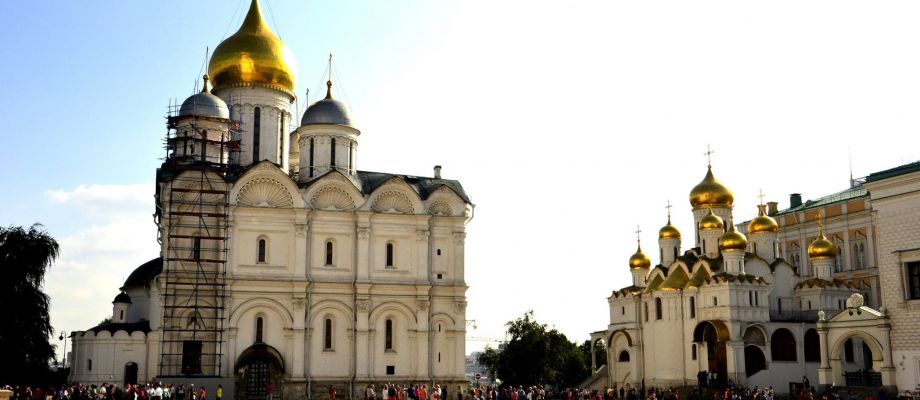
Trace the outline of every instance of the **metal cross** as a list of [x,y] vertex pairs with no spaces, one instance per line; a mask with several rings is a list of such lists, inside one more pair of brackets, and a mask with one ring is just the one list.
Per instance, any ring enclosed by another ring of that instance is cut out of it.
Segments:
[[765,196],[761,188],[759,191],[759,195],[756,197],[759,197],[760,201],[760,204],[763,205],[763,200]]
[[670,222],[671,211],[672,205],[669,200],[667,201],[667,205],[666,207],[668,215],[668,216]]
[[711,166],[711,156],[714,152],[715,151],[711,150],[710,145],[707,144],[707,150],[704,154],[706,157],[707,155],[707,162],[708,166]]
[[637,235],[637,242],[641,240],[640,239],[641,230],[638,224],[637,226],[637,230],[635,232]]

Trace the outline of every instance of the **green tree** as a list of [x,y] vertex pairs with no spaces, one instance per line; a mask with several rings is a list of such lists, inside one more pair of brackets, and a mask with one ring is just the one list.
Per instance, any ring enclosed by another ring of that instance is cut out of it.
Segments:
[[576,344],[570,341],[560,332],[536,321],[532,311],[527,311],[522,317],[506,323],[507,333],[510,339],[496,349],[488,348],[478,356],[478,362],[505,384],[512,385],[548,384],[559,387],[573,386],[588,376],[589,368],[583,355]]
[[[596,366],[599,368],[607,363],[606,346],[600,342],[596,344],[594,349]],[[589,366],[590,365],[591,359],[591,340],[587,340],[579,346],[579,348]]]
[[45,273],[59,253],[59,246],[55,239],[46,232],[40,224],[34,224],[27,230],[21,227],[0,228],[0,305],[3,310],[3,321],[0,325],[0,378],[6,383],[30,383],[39,381],[47,374],[49,362],[54,357],[54,347],[48,340],[54,333],[49,316],[49,298],[42,290]]

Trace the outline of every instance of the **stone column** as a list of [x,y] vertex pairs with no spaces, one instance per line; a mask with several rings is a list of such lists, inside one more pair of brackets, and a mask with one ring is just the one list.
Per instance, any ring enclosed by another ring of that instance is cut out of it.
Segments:
[[[595,346],[595,341],[592,337],[591,339],[590,346],[589,345],[591,357],[591,371],[592,375],[597,371],[596,360],[595,349],[594,344]],[[610,364],[608,361],[608,365]]]
[[359,379],[366,378],[371,375],[371,364],[372,356],[371,351],[373,350],[370,344],[372,337],[369,332],[368,321],[369,299],[359,299],[356,303],[356,307],[355,336],[357,357],[356,360],[356,375]]
[[292,372],[292,378],[300,378],[304,377],[305,367],[305,348],[307,339],[305,329],[306,300],[303,294],[298,294],[293,301],[293,309],[294,313],[293,320],[292,339],[293,343]]
[[428,366],[431,359],[431,355],[429,349],[429,326],[428,309],[430,305],[427,298],[418,298],[416,302],[417,337],[417,369],[414,374],[417,376],[424,376],[430,379]]
[[727,372],[728,376],[727,378],[738,384],[742,385],[746,384],[746,372],[744,360],[744,345],[743,341],[737,340],[732,340],[725,343],[726,349]]
[[355,265],[356,269],[357,279],[360,282],[365,282],[369,281],[370,262],[369,258],[370,242],[370,228],[369,215],[364,215],[358,212],[357,241],[357,259]]
[[819,335],[820,359],[820,364],[818,370],[818,381],[820,388],[824,388],[833,383],[835,383],[831,366],[829,360],[828,328],[826,322],[820,321],[817,324],[817,331]]
[[882,384],[886,386],[894,386],[896,383],[896,368],[893,363],[890,336],[891,327],[890,322],[880,325],[880,329],[882,332],[882,337],[878,338],[881,348],[882,364],[880,369],[882,380]]

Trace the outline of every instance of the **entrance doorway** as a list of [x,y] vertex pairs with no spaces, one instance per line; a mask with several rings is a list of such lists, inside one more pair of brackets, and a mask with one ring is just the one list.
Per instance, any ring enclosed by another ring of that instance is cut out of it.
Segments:
[[274,348],[264,343],[256,343],[242,352],[236,361],[236,387],[242,390],[240,397],[247,400],[265,400],[270,398],[281,398],[281,381],[284,371],[284,364],[281,354]]
[[133,385],[137,384],[138,365],[134,362],[130,362],[125,365],[124,370],[124,386],[129,384]]
[[716,374],[715,382],[710,382],[710,386],[714,384],[720,388],[727,380],[727,355],[726,342],[730,339],[730,334],[725,324],[721,321],[716,320],[714,321],[705,321],[698,324],[694,331],[693,341],[697,343],[705,343],[706,354],[708,362],[708,371]]

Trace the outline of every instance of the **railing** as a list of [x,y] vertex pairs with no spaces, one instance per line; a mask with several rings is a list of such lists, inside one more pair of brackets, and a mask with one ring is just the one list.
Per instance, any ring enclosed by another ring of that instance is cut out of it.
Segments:
[[846,386],[858,386],[877,387],[882,385],[881,373],[876,371],[866,370],[868,371],[846,372],[844,373],[845,377]]

